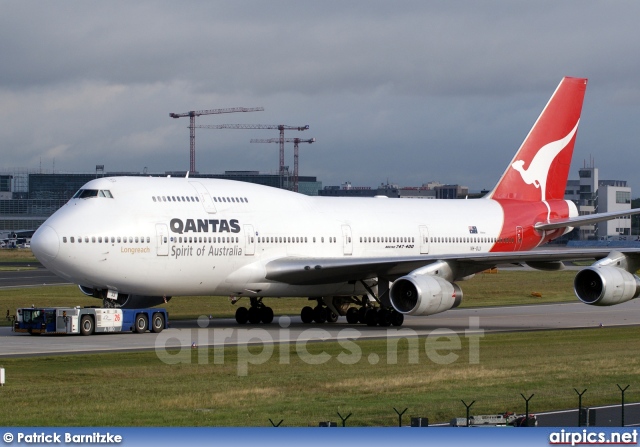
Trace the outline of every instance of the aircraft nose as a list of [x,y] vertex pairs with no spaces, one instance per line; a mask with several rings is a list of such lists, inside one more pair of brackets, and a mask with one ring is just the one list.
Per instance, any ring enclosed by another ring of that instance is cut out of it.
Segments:
[[47,225],[43,225],[33,234],[31,241],[31,250],[37,259],[45,265],[48,261],[52,261],[57,257],[59,250],[59,236],[53,228]]

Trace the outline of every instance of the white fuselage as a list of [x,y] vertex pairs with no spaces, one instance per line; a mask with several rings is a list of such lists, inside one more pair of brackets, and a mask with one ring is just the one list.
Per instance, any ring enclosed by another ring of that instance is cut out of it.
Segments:
[[339,283],[309,286],[294,286],[265,279],[268,261],[288,257],[338,258],[417,256],[421,254],[475,253],[488,252],[498,245],[504,219],[502,206],[494,200],[416,200],[412,199],[311,197],[277,189],[247,183],[212,179],[117,177],[97,179],[83,186],[84,198],[73,198],[37,230],[48,248],[40,259],[50,270],[72,282],[88,287],[133,294],[162,296],[187,295],[318,296],[359,293],[358,284]]

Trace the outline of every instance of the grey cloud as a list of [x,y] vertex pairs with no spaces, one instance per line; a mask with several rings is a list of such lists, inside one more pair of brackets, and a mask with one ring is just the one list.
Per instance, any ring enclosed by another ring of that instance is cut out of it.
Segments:
[[[0,100],[0,130],[5,166],[30,166],[55,161],[58,168],[85,170],[104,162],[108,169],[187,169],[188,122],[168,119],[168,113],[218,107],[265,106],[266,112],[201,118],[201,123],[242,122],[311,124],[309,135],[319,140],[301,156],[301,170],[333,185],[349,179],[355,184],[373,185],[388,180],[411,185],[430,180],[465,183],[475,188],[492,187],[563,75],[590,77],[575,159],[615,149],[626,160],[634,159],[640,101],[637,17],[640,7],[636,2],[592,3],[576,1],[527,2],[328,1],[324,2],[263,1],[2,2],[0,18]],[[198,168],[215,172],[233,169],[275,170],[275,150],[250,146],[248,139],[271,134],[198,131]],[[633,172],[617,158],[597,157],[602,177],[636,178]],[[452,167],[453,154],[464,159]]]

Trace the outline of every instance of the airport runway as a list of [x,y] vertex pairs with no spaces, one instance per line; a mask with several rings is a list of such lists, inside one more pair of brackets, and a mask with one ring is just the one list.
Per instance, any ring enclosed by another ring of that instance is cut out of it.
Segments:
[[35,267],[35,269],[14,271],[0,271],[0,290],[31,287],[37,287],[45,285],[62,284],[67,284],[64,280],[58,277],[38,264],[37,266],[30,266],[23,264],[11,264],[3,263],[2,266],[9,266],[18,268],[23,267]]
[[9,327],[0,327],[0,357],[33,356],[105,352],[120,352],[175,348],[190,348],[193,343],[200,347],[229,346],[252,344],[291,343],[333,341],[342,339],[361,340],[413,336],[426,336],[434,331],[446,329],[465,336],[494,333],[564,329],[593,328],[620,326],[640,326],[640,300],[635,300],[617,306],[609,307],[595,307],[577,303],[552,304],[482,308],[456,309],[428,317],[408,317],[401,328],[368,327],[364,325],[348,325],[343,316],[336,324],[312,325],[302,324],[298,317],[277,317],[271,325],[237,325],[233,319],[219,319],[209,320],[204,316],[197,320],[175,322],[172,327],[159,334],[133,334],[129,333],[113,334],[96,334],[90,337],[76,336],[31,336],[27,334],[14,334]]

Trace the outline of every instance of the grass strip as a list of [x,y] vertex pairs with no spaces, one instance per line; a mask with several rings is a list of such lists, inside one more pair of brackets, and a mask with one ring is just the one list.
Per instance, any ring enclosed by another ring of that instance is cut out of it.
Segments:
[[[318,421],[337,420],[336,412],[352,414],[348,426],[394,426],[398,420],[392,408],[409,408],[404,422],[411,416],[429,417],[431,422],[443,422],[464,415],[465,410],[460,400],[475,401],[472,414],[487,414],[525,410],[521,395],[536,394],[529,406],[533,412],[577,407],[575,388],[588,390],[583,399],[584,406],[617,403],[620,397],[616,384],[631,385],[625,396],[627,403],[640,400],[640,359],[635,354],[640,348],[636,328],[597,328],[597,329],[487,335],[480,340],[479,363],[469,362],[469,340],[461,337],[459,349],[446,349],[447,340],[440,338],[438,355],[454,354],[458,357],[448,365],[435,362],[426,355],[426,338],[418,339],[418,363],[410,363],[410,353],[416,353],[406,339],[398,342],[398,361],[392,365],[386,360],[389,347],[386,340],[333,343],[308,343],[305,348],[318,360],[323,352],[329,359],[319,364],[309,364],[295,345],[276,346],[272,355],[262,364],[249,364],[247,376],[238,376],[238,369],[244,354],[259,357],[262,346],[217,349],[187,349],[186,363],[166,364],[154,352],[2,359],[8,384],[1,390],[0,421],[6,426],[267,426],[269,419],[284,420],[283,426],[317,426]],[[354,356],[359,349],[360,360],[348,365],[338,360],[346,355]],[[375,354],[381,360],[376,364],[370,364]]]

